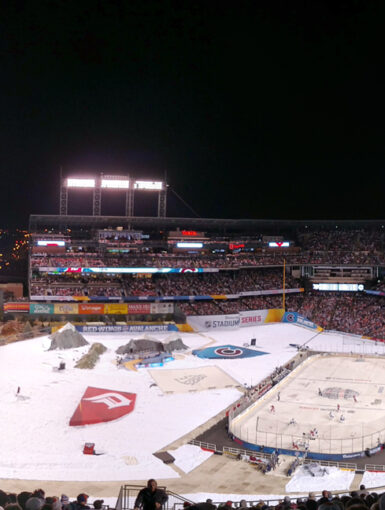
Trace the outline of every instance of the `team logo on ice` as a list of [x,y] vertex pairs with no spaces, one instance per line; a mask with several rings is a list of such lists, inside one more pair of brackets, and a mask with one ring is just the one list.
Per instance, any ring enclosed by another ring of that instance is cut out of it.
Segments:
[[220,356],[227,357],[238,357],[243,354],[243,350],[240,348],[236,348],[229,346],[225,347],[216,348],[214,352]]
[[195,375],[187,375],[183,377],[174,380],[182,384],[189,385],[193,385],[197,384],[207,376],[203,374],[199,374]]
[[267,354],[266,352],[248,348],[236,346],[229,344],[227,345],[217,346],[194,350],[193,349],[192,354],[197,356],[201,358],[214,359],[235,359],[240,358],[253,357]]
[[133,411],[136,399],[136,394],[119,391],[92,387],[88,387],[85,392],[70,421],[70,426],[80,426],[111,421],[120,418]]
[[92,402],[96,404],[104,404],[110,409],[116,408],[118,407],[127,406],[131,404],[131,400],[123,396],[122,394],[118,393],[108,392],[110,393],[105,393],[98,396],[87,398],[83,398],[83,400]]

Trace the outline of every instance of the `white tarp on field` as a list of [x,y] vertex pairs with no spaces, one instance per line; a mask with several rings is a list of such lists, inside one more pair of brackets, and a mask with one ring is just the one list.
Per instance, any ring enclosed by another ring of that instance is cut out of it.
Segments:
[[152,370],[148,371],[156,383],[164,393],[183,393],[230,387],[238,387],[242,385],[216,366],[201,367],[188,369]]

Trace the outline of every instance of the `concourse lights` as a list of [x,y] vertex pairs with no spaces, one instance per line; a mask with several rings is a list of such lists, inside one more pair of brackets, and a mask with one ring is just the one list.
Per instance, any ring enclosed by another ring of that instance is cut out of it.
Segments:
[[203,248],[203,243],[199,242],[180,242],[176,243],[177,248]]

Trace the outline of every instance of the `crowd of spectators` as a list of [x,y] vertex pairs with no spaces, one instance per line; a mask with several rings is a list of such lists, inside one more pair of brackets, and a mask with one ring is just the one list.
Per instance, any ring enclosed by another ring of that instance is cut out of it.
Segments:
[[[119,298],[130,296],[191,296],[229,294],[234,295],[240,292],[282,289],[282,271],[278,268],[264,268],[256,270],[246,269],[240,271],[196,274],[192,273],[161,275],[156,275],[151,278],[136,278],[130,275],[119,280],[102,280],[92,279],[90,283],[76,279],[73,283],[60,283],[56,280],[42,279],[32,282],[30,289],[30,297],[41,296],[48,298],[68,296],[108,297]],[[286,310],[296,312],[326,329],[381,338],[385,338],[385,302],[382,296],[375,296],[360,292],[352,293],[308,291],[285,295]],[[282,293],[277,294],[250,296],[234,299],[210,301],[196,301],[188,303],[177,302],[180,310],[187,315],[213,315],[237,313],[241,311],[279,308],[283,306]],[[300,286],[298,281],[288,276],[286,280],[286,288],[296,288]],[[384,289],[384,282],[379,282],[375,288]]]
[[304,231],[297,233],[297,242],[303,249],[308,250],[336,251],[337,250],[350,251],[383,251],[385,244],[385,229],[379,230],[355,229],[348,230],[348,229],[335,228],[334,230],[326,230]]
[[264,249],[257,252],[232,254],[203,253],[198,256],[169,254],[165,255],[157,254],[138,256],[134,254],[117,257],[99,256],[92,254],[81,256],[40,257],[35,256],[31,258],[31,268],[48,267],[150,267],[163,268],[167,267],[178,268],[235,268],[274,265],[283,265],[284,261],[289,265],[314,264],[326,264],[341,265],[345,264],[364,265],[378,265],[385,264],[385,254],[379,251],[325,250],[307,250],[295,251],[283,250],[275,251],[271,249]]
[[0,508],[4,510],[89,510],[93,508],[96,510],[101,510],[104,506],[104,500],[98,499],[93,502],[91,507],[88,501],[89,496],[84,493],[79,494],[75,500],[71,501],[70,500],[67,495],[63,494],[60,496],[46,496],[44,489],[38,489],[32,492],[24,491],[17,494],[15,493],[7,493],[0,489]]
[[167,251],[167,244],[161,252],[150,241],[147,248],[145,242],[140,246],[142,250],[139,254],[136,249],[130,252],[117,254],[109,252],[103,244],[95,247],[88,247],[87,251],[79,252],[75,251],[56,255],[52,254],[34,253],[31,258],[31,268],[46,267],[152,267],[162,268],[166,267],[183,268],[235,268],[251,266],[276,265],[282,265],[285,259],[286,263],[291,265],[314,264],[341,265],[345,264],[364,265],[380,265],[385,264],[385,230],[370,231],[361,229],[351,230],[335,229],[297,232],[290,248],[269,248],[266,243],[262,243],[252,251],[241,251],[237,252],[233,250],[217,251],[213,241],[206,243],[207,249],[195,254],[188,253],[184,254]]
[[[285,295],[286,311],[298,313],[325,329],[338,331],[381,339],[385,338],[385,298],[360,293],[314,292],[291,294]],[[271,295],[269,296],[255,296],[234,300],[218,300],[216,306],[211,306],[206,302],[197,301],[192,306],[188,303],[178,304],[179,308],[187,315],[208,315],[211,308],[213,314],[228,314],[251,310],[263,310],[283,307],[282,295]]]
[[[223,499],[223,502],[208,499],[204,502],[195,504],[188,501],[184,502],[183,509],[200,510],[267,510],[271,509],[278,510],[385,510],[385,493],[369,492],[364,485],[360,485],[360,489],[343,494],[333,494],[328,490],[323,490],[321,496],[316,496],[314,492],[309,492],[307,497],[291,497],[287,496],[270,500],[268,498],[248,501],[242,498],[239,502]],[[97,510],[106,508],[102,499],[94,500],[91,507],[88,494],[80,493],[74,501],[70,501],[66,495],[56,496],[46,496],[44,490],[39,489],[32,492],[24,491],[17,493],[6,493],[0,489],[0,508],[7,510],[89,510],[93,508]],[[152,508],[150,498],[143,506],[144,510]],[[168,498],[165,492],[164,499]]]
[[[280,289],[283,285],[283,273],[281,268],[261,268],[257,269],[245,269],[237,271],[223,271],[215,273],[190,273],[162,275],[154,275],[150,278],[141,278],[130,275],[121,275],[115,279],[111,277],[91,277],[75,275],[45,276],[38,275],[31,280],[30,295],[35,296],[42,295],[46,296],[73,295],[86,295],[90,296],[99,295],[134,296],[159,296],[231,294],[238,294],[238,292]],[[288,274],[285,283],[286,288],[293,288],[298,286],[298,282]],[[113,294],[108,294],[108,287],[113,288]],[[98,294],[94,294],[97,289]]]
[[[285,258],[288,267],[295,264],[366,265],[385,265],[385,230],[372,231],[363,229],[345,230],[336,228],[336,230],[298,231],[293,238],[294,247],[288,249],[270,248],[262,244],[253,252],[233,252],[213,253],[214,243],[210,244],[211,251],[198,254],[155,253],[153,244],[146,253],[110,253],[102,246],[81,252],[70,252],[56,255],[52,254],[36,253],[31,256],[32,276],[30,286],[30,295],[51,298],[67,296],[110,297],[114,298],[147,296],[160,297],[169,296],[230,295],[253,291],[281,290],[283,277],[282,267],[265,267],[269,265],[282,265]],[[324,328],[374,337],[385,338],[385,309],[382,296],[371,296],[361,293],[340,293],[311,291],[306,289],[304,293],[286,294],[286,310],[297,312]],[[282,308],[282,294],[274,294],[244,297],[237,299],[178,303],[180,310],[188,315],[230,314],[248,310]],[[218,268],[223,270],[211,273],[155,274],[149,278],[136,275],[96,275],[90,276],[82,274],[48,275],[36,270],[40,267],[92,267],[133,267]],[[302,287],[302,282],[292,277],[287,270],[285,285],[287,289]],[[384,292],[385,284],[381,279],[371,289]]]

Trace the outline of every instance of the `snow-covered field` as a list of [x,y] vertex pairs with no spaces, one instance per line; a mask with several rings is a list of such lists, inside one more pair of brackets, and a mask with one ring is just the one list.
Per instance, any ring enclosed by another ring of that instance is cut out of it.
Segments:
[[[186,393],[163,394],[146,368],[130,371],[116,366],[116,348],[141,335],[126,334],[84,334],[88,342],[102,342],[108,348],[93,370],[74,369],[75,362],[88,350],[88,346],[64,351],[48,351],[50,340],[47,336],[0,347],[0,404],[2,411],[2,433],[0,437],[0,478],[100,481],[117,480],[140,480],[154,477],[158,479],[178,477],[177,472],[152,455],[205,422],[239,398],[242,393],[234,387]],[[342,335],[320,334],[311,340],[315,332],[289,324],[276,324],[267,326],[252,327],[228,332],[219,331],[208,334],[181,334],[183,341],[189,348],[173,361],[155,370],[186,369],[216,365],[242,385],[253,385],[271,373],[275,367],[284,363],[295,355],[296,349],[288,345],[308,343],[310,348],[351,352],[384,352],[384,346]],[[69,422],[87,386],[136,393],[135,411],[115,421],[79,427],[70,427]],[[204,346],[229,344],[240,346],[250,343],[250,338],[256,338],[256,349],[269,353],[258,357],[235,359],[201,359],[188,352]],[[206,459],[197,448],[183,455],[177,452],[177,464],[185,471],[191,470]],[[87,456],[82,453],[84,442],[93,442],[98,456]],[[54,371],[62,360],[67,364],[64,371]],[[150,335],[159,340],[166,340],[167,334]],[[19,386],[20,394],[16,395]]]

